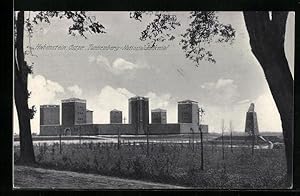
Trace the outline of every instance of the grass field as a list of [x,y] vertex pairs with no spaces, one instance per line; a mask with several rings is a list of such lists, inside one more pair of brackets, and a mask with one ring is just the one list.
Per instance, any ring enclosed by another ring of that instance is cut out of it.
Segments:
[[[62,144],[61,151],[58,143],[50,145],[44,144],[35,147],[35,152],[37,164],[41,167],[62,170],[66,170],[89,173],[143,180],[199,188],[249,189],[253,188],[260,189],[280,189],[287,188],[286,182],[285,171],[286,166],[285,161],[284,149],[272,149],[254,150],[253,156],[251,148],[234,148],[232,153],[230,148],[225,148],[223,161],[222,148],[214,145],[204,145],[204,170],[201,170],[201,156],[199,144],[178,144],[156,143],[150,143],[148,149],[146,144],[126,143],[122,145],[105,143]],[[19,154],[18,148],[15,148],[14,156],[17,161]]]
[[56,170],[39,168],[24,166],[20,166],[16,165],[14,169],[14,179],[15,177],[14,186],[15,190],[19,188],[26,189],[76,189],[74,190],[83,189],[87,190],[94,189],[158,189],[186,189],[186,187],[183,187],[165,184],[126,179],[114,177],[104,176],[97,174],[89,174],[67,171],[60,171]]

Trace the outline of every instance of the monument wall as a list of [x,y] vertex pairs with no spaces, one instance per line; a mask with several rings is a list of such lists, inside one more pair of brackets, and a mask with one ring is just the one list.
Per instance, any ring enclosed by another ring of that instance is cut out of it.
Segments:
[[59,135],[59,131],[60,125],[40,125],[40,135],[47,136],[55,136]]
[[95,124],[97,134],[95,135],[103,135],[107,134],[108,135],[112,134],[113,135],[117,135],[120,130],[120,134],[133,134],[131,135],[135,134],[135,130],[132,124]]
[[150,124],[149,127],[149,134],[180,134],[180,124],[175,123],[173,124]]
[[[135,135],[136,133],[134,126],[131,124],[84,124],[84,125],[62,126],[64,125],[59,126],[49,125],[40,125],[40,135],[47,136],[57,136],[61,132],[62,135],[69,135],[67,136],[74,135],[117,135],[120,131],[120,134]],[[172,124],[149,124],[149,134],[179,134],[186,133],[191,134],[191,127],[194,131],[194,133],[199,133],[199,127],[197,124],[189,123],[176,123]],[[205,128],[202,133],[207,132]]]

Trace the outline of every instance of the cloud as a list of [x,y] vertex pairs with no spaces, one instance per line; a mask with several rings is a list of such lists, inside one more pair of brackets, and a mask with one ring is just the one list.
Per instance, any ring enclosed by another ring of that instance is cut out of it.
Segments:
[[91,63],[98,63],[96,64],[104,66],[104,68],[110,71],[111,69],[110,63],[108,59],[108,58],[105,57],[101,55],[96,56],[98,57],[93,56],[89,56],[88,58],[88,62]]
[[235,107],[237,111],[236,112],[235,116],[243,116],[243,118],[239,120],[245,123],[245,116],[251,103],[254,103],[255,107],[255,112],[257,113],[257,117],[258,121],[259,131],[266,132],[278,132],[282,131],[280,115],[277,108],[272,95],[269,89],[267,87],[262,94],[261,94],[253,100],[245,100],[238,102],[240,104]]
[[95,62],[96,59],[95,56],[89,56],[88,58],[88,62],[91,63]]
[[112,66],[114,69],[121,70],[130,70],[140,68],[140,66],[138,66],[138,65],[125,60],[121,58],[117,58],[113,63]]
[[36,105],[40,103],[43,104],[52,104],[57,103],[56,100],[56,96],[57,94],[61,94],[65,92],[64,89],[59,83],[51,81],[52,80],[47,80],[44,76],[40,75],[33,76],[29,75],[28,80],[28,88],[30,92],[31,90],[31,96],[29,100],[29,104],[36,104]]
[[[239,131],[243,132],[245,128],[245,123],[246,113],[249,107],[250,102],[254,103],[258,118],[259,130],[264,132],[269,131],[282,131],[280,117],[272,96],[267,88],[264,93],[263,93],[253,100],[245,99],[234,103],[230,107],[226,105],[214,104],[218,99],[224,102],[224,96],[220,96],[212,102],[206,102],[202,101],[201,105],[206,112],[204,118],[204,123],[208,124],[210,132],[220,132],[221,128],[221,120],[224,119],[226,128],[225,132],[229,132],[229,121],[233,120],[234,131]],[[125,88],[114,88],[108,85],[103,87],[99,93],[91,97],[87,97],[87,108],[88,108],[94,111],[94,123],[109,123],[109,112],[114,109],[122,110],[123,114],[123,117],[126,117],[126,124],[128,121],[128,99],[136,95],[135,93],[130,91]],[[34,119],[31,121],[32,131],[37,133],[39,130],[39,105],[46,104],[60,104],[61,98],[68,96],[71,91],[81,94],[80,88],[76,85],[68,87],[66,93],[62,86],[58,83],[47,79],[41,75],[29,76],[29,89],[33,91],[29,100],[29,106],[36,105],[37,112]],[[166,93],[158,94],[154,91],[150,91],[143,95],[149,98],[149,119],[151,123],[151,117],[150,113],[151,109],[162,108],[167,110],[167,119],[168,123],[177,123],[177,104],[178,98],[174,98],[170,93]],[[219,81],[204,84],[206,90],[210,90],[215,96],[219,96],[215,93],[223,92],[224,88],[231,88],[235,89],[235,85],[233,81],[225,80],[217,80]],[[14,132],[18,133],[18,123],[16,111],[14,107]],[[227,95],[227,99],[231,100],[232,96]],[[209,98],[214,99],[210,94]]]
[[248,99],[243,99],[245,100],[238,101],[237,104],[241,104],[250,103],[250,100]]
[[[209,102],[204,102],[203,106],[206,112],[204,118],[204,122],[209,125],[209,130],[215,132],[221,132],[221,120],[224,119],[225,121],[225,132],[229,132],[229,122],[232,121],[233,123],[234,131],[244,132],[245,128],[245,124],[246,114],[251,103],[255,103],[255,111],[257,115],[259,130],[261,132],[281,132],[282,130],[280,116],[272,96],[269,89],[266,88],[264,92],[252,100],[248,99],[241,100],[234,103],[230,106],[226,105],[222,105]],[[209,84],[210,88],[215,85]]]
[[221,78],[214,82],[207,82],[201,85],[201,87],[203,90],[203,94],[206,94],[207,102],[212,103],[220,105],[229,105],[235,102],[239,96],[239,92],[238,91],[237,86],[232,79],[225,79]]
[[[153,109],[159,108],[168,110],[167,111],[167,123],[177,123],[177,102],[169,93],[161,94],[157,94],[153,92],[148,92],[145,96],[149,98],[149,112]],[[151,122],[151,116],[149,113],[149,121]]]
[[[237,104],[230,108],[215,106],[217,105],[205,105],[204,108],[206,112],[204,118],[204,123],[208,123],[210,132],[221,132],[221,120],[224,119],[225,121],[225,132],[229,132],[229,121],[233,121],[233,131],[244,132],[245,128],[245,124],[246,114],[250,105],[250,102],[246,103]],[[255,111],[257,115],[259,130],[261,132],[282,132],[280,116],[272,98],[268,93],[264,93],[252,101],[255,105]]]
[[110,62],[109,61],[106,57],[99,55],[98,55],[96,59],[96,63],[98,64],[102,64],[101,63],[109,67],[110,67]]
[[207,82],[203,84],[202,83],[201,88],[206,89],[210,89],[215,88],[215,83],[211,82]]
[[220,88],[225,87],[230,85],[234,85],[233,84],[234,81],[231,79],[224,79],[220,78],[217,82],[215,86],[217,89]]
[[134,71],[140,69],[148,68],[147,64],[145,62],[141,62],[133,63],[126,60],[122,58],[116,58],[111,64],[108,58],[107,58],[101,55],[96,56],[98,57],[93,56],[89,56],[88,58],[88,62],[90,63],[94,63],[94,62],[102,66],[108,71],[114,74],[114,75],[118,75],[126,73],[127,74],[132,74],[133,72]]
[[[39,106],[45,104],[59,104],[60,102],[59,95],[61,95],[65,93],[64,89],[59,83],[49,80],[47,80],[44,76],[40,75],[36,75],[36,76],[29,75],[28,78],[28,88],[31,93],[30,97],[28,101],[29,107],[30,107],[35,104],[36,110],[37,110],[35,114],[34,119],[31,120],[31,128],[33,133],[38,133],[39,131],[39,118],[40,120]],[[14,132],[18,133],[19,128],[18,123],[18,119],[16,111],[14,106]]]
[[258,122],[260,127],[261,127],[260,130],[263,131],[271,131],[269,132],[276,131],[282,131],[280,115],[277,108],[271,93],[268,89],[267,91],[259,96],[254,102],[255,106],[255,110],[257,113]]
[[155,93],[154,92],[150,92],[146,94],[146,97],[148,97],[150,101],[150,107],[151,109],[160,108],[166,108],[169,104],[171,97],[171,95],[169,94],[163,94],[159,96]]
[[67,89],[76,97],[80,97],[82,94],[82,89],[77,85],[72,85],[74,86],[69,86]]
[[87,104],[90,109],[94,111],[94,123],[109,123],[109,112],[114,109],[117,109],[122,111],[123,117],[125,116],[127,120],[128,118],[128,99],[136,95],[124,88],[111,88],[113,87],[106,85],[108,86],[103,87],[98,95],[88,99]]
[[[221,120],[225,119],[225,132],[229,132],[229,125],[230,119],[233,123],[234,131],[244,132],[246,113],[249,107],[250,102],[255,103],[255,110],[257,114],[260,131],[281,131],[281,125],[279,115],[271,95],[268,91],[266,91],[255,99],[251,101],[247,99],[238,102],[240,104],[235,104],[231,107],[227,107],[223,105],[218,105],[210,103],[203,103],[202,106],[206,112],[204,118],[204,123],[208,124],[210,132],[221,132]],[[109,123],[109,112],[114,109],[120,109],[123,113],[123,118],[125,115],[128,123],[128,99],[137,95],[134,93],[129,91],[125,88],[114,88],[110,86],[105,86],[97,96],[88,99],[88,103],[90,109],[94,110],[94,119],[95,123]],[[151,91],[142,96],[149,97],[149,119],[151,123],[151,114],[150,116],[151,109],[160,108],[167,110],[167,119],[168,123],[177,123],[177,98],[173,98],[171,94],[167,93],[159,94]],[[233,84],[232,82],[228,82],[225,86]],[[213,84],[216,87],[217,82]]]
[[[108,85],[101,89],[99,94],[93,97],[89,98],[87,103],[89,108],[94,111],[94,123],[109,123],[109,112],[114,109],[121,110],[123,115],[126,119],[126,124],[128,121],[128,99],[137,95],[129,91],[125,88],[114,88]],[[177,121],[177,115],[176,108],[177,110],[176,102],[173,102],[170,94],[161,94],[159,95],[153,92],[149,92],[144,95],[139,96],[144,96],[149,98],[149,116],[152,109],[159,108],[163,108],[168,110],[168,121],[173,123]],[[148,119],[151,120],[151,117]]]
[[[64,89],[59,83],[46,79],[44,76],[38,75],[34,77],[29,76],[29,89],[32,90],[31,98],[29,100],[29,105],[35,105],[37,110],[34,119],[31,120],[32,132],[39,133],[39,121],[40,117],[39,110],[39,105],[48,104],[60,104],[62,97],[70,97],[70,92],[79,95],[83,93],[78,85],[71,86],[67,88],[67,93]],[[109,123],[109,112],[114,109],[117,109],[123,111],[123,117],[126,117],[128,123],[128,99],[137,95],[129,91],[125,88],[114,88],[108,85],[103,87],[99,93],[95,96],[87,98],[87,108],[88,108],[94,111],[94,123]],[[173,102],[170,94],[161,94],[159,95],[153,92],[149,92],[142,96],[149,97],[150,101],[149,106],[149,115],[152,108],[163,108],[168,110],[168,122],[177,122],[177,109],[176,102]],[[14,107],[14,132],[18,133],[18,124],[17,113]]]
[[117,75],[124,74],[130,75],[131,77],[133,76],[132,74],[139,69],[149,68],[148,67],[146,63],[140,63],[142,62],[137,63],[133,63],[126,60],[122,58],[118,58],[116,59],[115,59],[111,66],[110,71],[115,74]]

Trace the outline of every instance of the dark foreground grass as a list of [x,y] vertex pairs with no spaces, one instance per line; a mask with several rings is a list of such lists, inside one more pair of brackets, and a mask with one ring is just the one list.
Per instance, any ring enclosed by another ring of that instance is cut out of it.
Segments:
[[[225,148],[225,156],[223,161],[222,148],[211,145],[204,146],[204,170],[200,169],[201,162],[200,145],[195,144],[193,149],[192,144],[150,144],[148,149],[149,153],[147,156],[147,144],[142,144],[138,145],[133,143],[120,145],[119,148],[117,144],[85,143],[83,144],[63,144],[60,153],[59,144],[46,145],[46,144],[35,146],[35,153],[38,166],[48,168],[98,174],[150,181],[192,187],[210,189],[218,188],[231,189],[282,189],[287,188],[285,171],[286,167],[284,149],[255,149],[253,156],[251,148],[234,148],[232,153],[230,148]],[[16,160],[18,160],[19,152],[18,148],[15,148],[14,155]]]

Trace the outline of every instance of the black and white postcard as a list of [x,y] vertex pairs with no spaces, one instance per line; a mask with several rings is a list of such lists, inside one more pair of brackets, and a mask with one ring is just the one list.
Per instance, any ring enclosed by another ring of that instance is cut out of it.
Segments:
[[86,189],[90,190],[111,189],[289,189],[293,186],[293,175],[294,67],[295,11],[285,11],[21,11],[15,10],[14,15],[14,78],[13,138],[13,189]]

